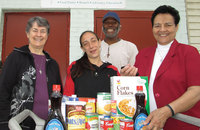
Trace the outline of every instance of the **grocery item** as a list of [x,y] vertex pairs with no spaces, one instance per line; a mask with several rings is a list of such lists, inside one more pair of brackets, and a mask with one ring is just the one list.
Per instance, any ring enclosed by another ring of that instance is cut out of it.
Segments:
[[103,118],[110,118],[110,115],[102,114],[100,115],[98,115],[98,117],[99,129],[100,130],[100,119]]
[[86,130],[98,130],[99,126],[98,115],[97,113],[86,113]]
[[137,105],[135,115],[133,117],[134,125],[134,129],[137,130],[141,130],[145,129],[145,125],[144,127],[143,123],[146,119],[148,115],[148,114],[145,107],[145,93],[143,91],[143,86],[137,86],[137,93],[135,95]]
[[111,100],[111,115],[116,115],[117,113],[117,101],[115,100]]
[[95,113],[96,111],[96,99],[94,98],[82,97],[77,98],[79,99],[77,100],[86,102],[86,113]]
[[117,114],[121,114],[125,116],[126,118],[131,119],[135,113],[136,107],[135,93],[137,92],[136,90],[136,86],[141,85],[139,86],[143,86],[144,90],[143,92],[147,95],[145,98],[146,107],[149,112],[149,107],[148,90],[148,77],[132,76],[114,76],[112,77],[111,78],[111,96],[112,94],[111,100],[116,100],[116,104]]
[[125,116],[120,114],[113,114],[115,115],[111,115],[111,117],[113,120],[113,125],[114,127],[113,126],[114,130],[120,130],[120,119],[125,119]]
[[51,95],[51,110],[48,116],[48,118],[45,124],[44,129],[47,130],[57,129],[62,130],[66,130],[66,126],[62,115],[61,112],[61,106],[62,94],[60,93],[61,87],[60,85],[53,85],[53,91]]
[[100,91],[97,95],[97,113],[99,114],[103,114],[110,115],[111,111],[111,93],[101,92]]
[[100,130],[113,130],[113,119],[111,118],[101,118],[100,121]]
[[66,121],[68,130],[85,130],[85,108],[86,102],[80,101],[67,101],[66,104]]
[[126,119],[128,118],[124,119],[120,119],[120,130],[134,130],[134,124],[132,119]]

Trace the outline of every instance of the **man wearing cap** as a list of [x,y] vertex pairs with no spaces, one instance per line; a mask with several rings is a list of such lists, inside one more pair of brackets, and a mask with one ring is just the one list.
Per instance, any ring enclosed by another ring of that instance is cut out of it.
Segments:
[[136,45],[130,42],[119,38],[118,35],[119,32],[121,28],[120,19],[116,12],[109,12],[108,13],[104,15],[102,22],[103,22],[103,28],[102,28],[105,35],[105,37],[101,44],[101,58],[104,62],[105,61],[112,63],[115,67],[116,66],[120,72],[121,75],[125,75],[129,76],[134,75],[137,71],[134,66],[133,66],[135,62],[135,58],[138,52]]

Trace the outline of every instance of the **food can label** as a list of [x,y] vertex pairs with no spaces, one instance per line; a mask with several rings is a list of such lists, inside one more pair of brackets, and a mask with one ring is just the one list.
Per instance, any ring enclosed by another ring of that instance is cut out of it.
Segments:
[[116,115],[117,113],[117,101],[115,100],[111,100],[111,115]]
[[110,118],[110,116],[105,114],[101,115],[98,115],[98,121],[99,125],[98,123],[99,127],[99,130],[100,130],[100,123],[102,118]]
[[96,106],[95,108],[96,100],[95,98],[79,97],[79,98],[78,97],[79,101],[83,101],[86,102],[86,113],[95,113],[96,111],[95,112]]
[[70,101],[66,103],[66,116],[67,126],[69,130],[75,129],[84,130],[85,130],[85,103],[86,105],[85,101],[83,106],[83,103],[81,106],[79,101]]
[[95,111],[95,103],[93,102],[87,102],[86,105],[86,112],[90,113],[94,113]]
[[134,125],[133,120],[129,119],[131,120],[120,120],[120,130],[133,130],[134,127],[132,126]]
[[91,114],[87,115],[86,113],[86,130],[98,130],[98,115],[96,114]]
[[105,114],[110,115],[111,111],[111,94],[109,93],[98,93],[97,96],[97,113],[100,114]]
[[146,129],[144,128],[145,126],[143,124],[144,121],[146,120],[147,116],[146,114],[142,113],[138,115],[135,120],[134,125],[135,130],[139,130]]
[[109,118],[102,118],[100,121],[100,130],[114,130],[113,127],[113,120],[103,120],[106,119],[111,119]]
[[113,120],[113,124],[114,130],[120,130],[120,119],[124,119],[126,117],[122,115],[114,115],[116,116],[111,116],[111,117]]
[[55,130],[53,129],[60,130],[64,130],[64,128],[61,122],[57,119],[53,119],[51,120],[50,120],[46,126],[45,130]]

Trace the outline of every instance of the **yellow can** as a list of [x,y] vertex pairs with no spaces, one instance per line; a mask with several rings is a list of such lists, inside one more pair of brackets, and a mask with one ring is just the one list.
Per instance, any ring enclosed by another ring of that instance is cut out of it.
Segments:
[[103,114],[110,115],[111,111],[111,93],[102,92],[98,92],[100,93],[97,93],[97,113],[99,114]]
[[113,114],[115,115],[111,115],[112,120],[113,118],[113,122],[114,128],[113,126],[114,130],[120,130],[120,119],[125,119],[125,116],[120,114]]

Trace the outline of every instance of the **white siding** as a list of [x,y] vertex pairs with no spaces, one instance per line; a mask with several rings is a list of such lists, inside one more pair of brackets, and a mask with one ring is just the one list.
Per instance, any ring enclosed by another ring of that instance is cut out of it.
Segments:
[[200,0],[186,0],[186,3],[187,17],[188,30],[189,44],[195,47],[200,51]]
[[79,52],[82,52],[80,48],[79,40],[80,34],[84,31],[89,30],[93,30],[94,26],[94,11],[89,9],[73,9],[71,10],[70,33],[70,59],[69,63],[70,63],[75,60],[76,60],[82,56],[82,53]]
[[[70,29],[70,59],[70,63],[75,60],[79,58],[82,55],[79,44],[79,37],[82,32],[86,30],[93,30],[94,26],[94,10],[97,10],[95,9],[72,9],[68,8],[64,9],[54,8],[55,9],[44,8],[40,8],[40,0],[0,0],[0,53],[1,55],[1,49],[2,39],[4,15],[5,12],[15,12],[21,11],[19,12],[28,11],[43,11],[48,12],[46,11],[64,12],[69,11],[70,13],[70,24],[71,22]],[[170,5],[176,8],[180,13],[181,19],[178,32],[176,38],[178,41],[183,43],[188,44],[188,39],[186,23],[186,21],[185,0],[125,0],[126,2],[126,8],[122,9],[113,9],[113,8],[110,10],[124,10],[145,11],[152,11],[159,6],[165,4]],[[101,9],[97,9],[100,10],[106,10],[103,8]]]

